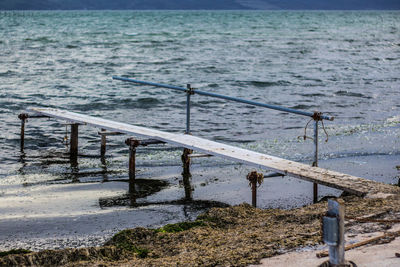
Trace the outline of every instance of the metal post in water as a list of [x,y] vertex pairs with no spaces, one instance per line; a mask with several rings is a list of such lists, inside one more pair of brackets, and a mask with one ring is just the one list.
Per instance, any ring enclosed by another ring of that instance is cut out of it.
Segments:
[[71,129],[70,148],[70,158],[72,163],[77,163],[78,151],[78,128],[79,124],[71,124]]
[[186,129],[185,134],[190,134],[190,109],[191,105],[190,100],[191,100],[191,96],[193,93],[193,89],[192,89],[190,84],[187,84],[187,91],[186,108]]
[[252,205],[253,207],[257,207],[257,183],[258,182],[254,181],[251,183],[252,189]]
[[136,155],[136,149],[139,145],[139,141],[133,138],[127,138],[125,142],[129,147],[129,178],[130,182],[135,180],[135,171],[136,167],[135,163]]
[[[105,157],[106,149],[106,136],[105,134],[101,134],[101,151],[100,149],[101,158],[104,158]],[[106,131],[104,130],[106,129],[101,129],[102,132]]]
[[[192,200],[191,174],[190,171],[190,158],[189,156],[192,152],[192,150],[185,148],[184,147],[183,153],[181,158],[183,165],[183,173],[182,171],[183,182],[185,193],[185,200]],[[190,84],[187,84],[187,89],[186,93],[187,97],[186,102],[186,127],[185,134],[190,134],[190,110],[191,104],[190,102],[193,91]]]
[[129,152],[129,178],[130,182],[132,179],[134,182],[135,178],[135,172],[136,166],[135,162],[136,156],[136,147],[132,145],[130,145]]
[[132,141],[129,145],[129,190],[128,190],[131,204],[129,205],[133,206],[136,202],[136,192],[135,183],[136,178],[135,174],[136,170],[136,147]]
[[28,118],[28,114],[24,113],[21,113],[18,117],[21,121],[20,139],[20,151],[23,152],[24,150],[24,137],[25,127],[26,119]]
[[[315,119],[314,128],[314,161],[312,165],[314,167],[318,167],[318,132],[319,120],[317,119]],[[318,199],[318,185],[319,184],[315,183],[313,185],[313,203],[317,203]]]
[[125,142],[129,147],[129,191],[130,203],[133,207],[136,203],[136,194],[135,181],[136,177],[135,175],[136,169],[136,149],[139,145],[141,143],[137,140],[133,138],[127,138]]
[[258,173],[255,171],[253,171],[249,173],[246,178],[250,183],[250,184],[252,191],[252,206],[255,207],[257,206],[257,183],[261,184],[264,177],[262,173]]

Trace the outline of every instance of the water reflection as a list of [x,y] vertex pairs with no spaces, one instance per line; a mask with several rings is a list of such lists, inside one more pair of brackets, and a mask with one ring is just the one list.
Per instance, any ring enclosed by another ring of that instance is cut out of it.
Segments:
[[21,165],[17,172],[21,175],[25,175],[25,170],[23,169],[25,169],[27,165],[26,158],[26,153],[22,150],[20,153],[18,160],[21,164]]
[[[154,179],[138,179],[134,176],[129,176],[127,169],[121,176],[121,171],[110,169],[110,163],[105,155],[86,155],[81,153],[75,157],[70,154],[67,145],[66,151],[54,150],[51,149],[43,151],[38,155],[31,155],[21,152],[18,159],[21,164],[18,171],[22,176],[43,169],[47,169],[46,172],[54,170],[57,175],[55,176],[50,175],[43,180],[32,181],[24,184],[24,186],[29,186],[57,184],[113,182],[118,181],[127,183],[127,189],[126,193],[118,196],[99,198],[99,204],[100,208],[107,208],[121,206],[136,208],[154,205],[173,205],[182,206],[184,216],[188,218],[193,214],[214,207],[225,207],[230,205],[221,202],[202,200],[194,200],[193,197],[194,188],[192,184],[192,175],[190,171],[190,158],[191,150],[184,149],[181,159],[182,161],[182,168],[181,177],[178,184],[172,184],[164,180]],[[168,200],[158,199],[154,201],[147,201],[146,197],[153,195],[171,186],[176,186],[182,190],[176,193],[176,200]],[[95,159],[100,161],[97,167],[88,169],[85,159],[87,158]]]

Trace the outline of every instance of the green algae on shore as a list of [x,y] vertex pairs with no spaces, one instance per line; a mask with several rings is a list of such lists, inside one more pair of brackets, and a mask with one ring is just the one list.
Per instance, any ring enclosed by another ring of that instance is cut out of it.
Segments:
[[6,251],[0,251],[0,257],[3,257],[8,255],[23,254],[31,253],[32,251],[26,249],[22,249],[21,248],[17,249],[13,249]]
[[[36,265],[49,265],[80,266],[93,265],[114,266],[124,265],[147,266],[168,266],[172,265],[195,266],[245,266],[258,263],[260,259],[272,256],[303,247],[309,247],[321,244],[320,219],[326,212],[326,201],[312,205],[292,210],[269,209],[265,210],[258,209],[246,204],[225,208],[214,208],[199,216],[196,221],[172,224],[156,229],[137,228],[125,230],[118,233],[102,247],[37,252],[24,255],[11,255],[0,257],[0,265],[24,265],[32,263]],[[364,199],[353,196],[345,196],[338,200],[345,206],[347,216],[357,217],[372,214],[381,214],[393,212],[400,212],[400,193],[386,198]]]

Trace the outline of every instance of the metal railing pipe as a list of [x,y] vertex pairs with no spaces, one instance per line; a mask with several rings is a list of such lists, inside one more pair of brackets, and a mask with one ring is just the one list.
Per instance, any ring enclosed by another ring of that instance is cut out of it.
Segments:
[[[313,117],[315,113],[302,111],[284,107],[268,104],[253,101],[234,97],[222,95],[219,94],[195,90],[195,93],[201,95],[213,97],[232,101],[238,102],[255,106],[258,106],[276,110],[291,113],[305,116],[312,117]],[[321,119],[331,120],[331,117],[321,115]]]
[[186,91],[187,96],[186,103],[186,129],[185,133],[188,134],[190,134],[190,111],[191,105],[190,101],[191,99],[191,95],[193,91],[190,85],[191,84],[187,84],[187,93]]
[[174,86],[163,84],[156,83],[143,81],[128,78],[113,76],[112,78],[116,80],[126,81],[129,82],[152,86],[166,88],[181,91],[186,92],[187,90],[186,88]]
[[[276,110],[295,114],[300,115],[306,116],[314,118],[316,113],[302,111],[284,107],[268,104],[253,101],[224,95],[192,89],[192,93],[195,94],[228,100],[238,102],[255,106],[258,106]],[[186,91],[190,90],[182,87],[180,87],[155,83],[142,81],[126,78],[113,76],[112,78],[118,80],[130,82],[147,85],[166,88],[171,89],[188,92]],[[330,116],[320,115],[317,119],[334,120],[334,117]]]

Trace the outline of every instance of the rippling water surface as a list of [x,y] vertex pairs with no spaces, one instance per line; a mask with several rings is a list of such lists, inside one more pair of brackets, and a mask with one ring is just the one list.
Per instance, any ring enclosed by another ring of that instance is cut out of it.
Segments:
[[[17,115],[29,106],[53,107],[173,132],[183,132],[185,128],[185,95],[164,89],[133,85],[110,79],[114,75],[186,87],[188,83],[199,89],[312,112],[318,110],[335,117],[335,121],[324,123],[330,140],[327,144],[321,130],[321,165],[390,183],[397,182],[395,166],[384,162],[399,162],[400,114],[400,12],[205,12],[157,11],[141,12],[91,12],[0,12],[0,198],[20,197],[26,193],[20,188],[35,188],[39,195],[48,190],[50,185],[95,183],[127,179],[127,147],[122,143],[126,137],[110,137],[106,163],[87,155],[99,155],[99,137],[96,129],[80,127],[80,152],[87,157],[80,157],[79,168],[71,168],[63,145],[65,126],[53,120],[32,119],[27,122],[25,154],[19,152],[19,122]],[[294,160],[310,163],[312,159],[313,142],[300,140],[309,118],[195,95],[193,99],[191,131],[195,135]],[[245,177],[248,167],[213,158],[196,160],[193,164],[194,199],[207,199],[236,204],[250,199]],[[156,200],[174,199],[181,194],[179,150],[139,149],[139,177],[166,180],[171,184],[157,195]],[[274,178],[265,184],[265,195],[272,195],[273,200],[260,196],[261,207],[280,207],[301,205],[310,201],[310,193],[298,192],[285,198],[281,178]],[[31,215],[30,211],[14,209],[12,205],[2,209],[8,217]],[[92,206],[94,212],[99,211],[97,195]],[[285,182],[296,188],[299,181]],[[276,186],[277,196],[267,190]],[[127,185],[123,185],[117,193],[123,193]],[[385,177],[376,177],[376,170]]]

